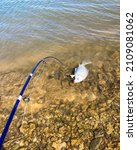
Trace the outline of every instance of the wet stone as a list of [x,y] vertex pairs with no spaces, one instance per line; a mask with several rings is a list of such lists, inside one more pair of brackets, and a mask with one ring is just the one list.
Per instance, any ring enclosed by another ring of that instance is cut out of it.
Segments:
[[95,138],[97,139],[93,139],[90,144],[90,148],[91,150],[95,150],[99,149],[100,145],[102,141],[102,138]]

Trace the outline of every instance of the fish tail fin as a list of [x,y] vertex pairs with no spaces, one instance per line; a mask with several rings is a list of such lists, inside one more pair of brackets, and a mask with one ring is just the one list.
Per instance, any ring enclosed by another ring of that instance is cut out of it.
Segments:
[[81,64],[86,65],[93,63],[92,62],[88,60],[89,61],[85,60],[81,62],[83,63]]

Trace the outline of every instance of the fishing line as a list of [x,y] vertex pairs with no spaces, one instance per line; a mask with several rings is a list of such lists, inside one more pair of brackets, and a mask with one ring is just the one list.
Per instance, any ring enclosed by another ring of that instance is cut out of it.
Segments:
[[24,111],[22,117],[23,115],[22,122],[22,124],[25,120],[25,116],[27,112],[28,104],[28,102],[25,102],[25,106]]

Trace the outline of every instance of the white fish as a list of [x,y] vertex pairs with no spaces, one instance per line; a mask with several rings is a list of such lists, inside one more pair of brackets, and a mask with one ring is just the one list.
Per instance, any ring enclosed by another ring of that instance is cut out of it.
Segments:
[[82,62],[82,64],[78,64],[80,65],[76,68],[75,67],[74,74],[69,76],[72,76],[70,77],[74,79],[74,83],[78,83],[84,80],[84,78],[85,80],[88,75],[89,71],[86,67],[87,64],[91,64],[91,62],[87,62],[86,61]]

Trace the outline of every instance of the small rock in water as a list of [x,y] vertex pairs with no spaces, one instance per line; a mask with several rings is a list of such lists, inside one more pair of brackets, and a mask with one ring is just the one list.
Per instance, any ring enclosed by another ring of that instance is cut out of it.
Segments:
[[100,145],[102,141],[102,138],[95,138],[97,139],[93,139],[90,144],[90,148],[91,150],[95,150],[99,149]]

